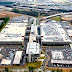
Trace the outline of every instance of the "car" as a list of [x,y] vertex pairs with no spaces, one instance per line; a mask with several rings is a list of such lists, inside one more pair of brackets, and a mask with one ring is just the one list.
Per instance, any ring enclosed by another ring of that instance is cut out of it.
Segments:
[[8,57],[5,59],[9,60],[11,58]]

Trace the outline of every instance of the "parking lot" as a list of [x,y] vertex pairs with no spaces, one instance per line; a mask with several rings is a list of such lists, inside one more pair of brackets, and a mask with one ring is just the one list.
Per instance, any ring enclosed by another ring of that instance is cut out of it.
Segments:
[[[61,60],[61,61],[64,60],[64,61],[67,61],[67,63],[68,63],[68,61],[72,61],[72,50],[69,45],[64,45],[64,46],[46,46],[44,49],[46,53],[50,56],[50,60],[48,61],[48,65],[47,65],[48,67],[64,67],[64,68],[72,67],[72,64],[62,64],[62,63],[58,63],[58,64],[57,63],[53,63],[52,65],[51,60],[52,60],[52,53],[51,53],[53,50],[54,52],[62,52],[64,57],[63,59],[54,59],[54,60],[59,60],[60,61]],[[57,55],[58,56],[58,55]],[[59,57],[58,57],[59,58]]]
[[13,17],[9,22],[10,23],[24,23],[24,19],[25,20],[29,19],[25,17],[27,16],[21,16],[17,17]]
[[[68,31],[68,30],[72,30],[72,25],[67,21],[57,21],[58,24],[61,24],[68,36],[69,36]],[[72,41],[72,37],[69,37],[71,39]]]
[[[1,47],[0,49],[2,50],[0,50],[0,54],[2,54],[3,57],[1,58],[1,60],[0,60],[0,66],[9,66],[10,65],[10,66],[13,66],[14,55],[15,56],[16,51],[19,51],[19,49],[18,48],[4,48],[4,47]],[[21,66],[21,67],[25,65],[25,58],[26,58],[26,55],[24,51],[22,55],[22,58],[19,65],[18,66]],[[7,64],[5,63],[6,60],[10,60],[11,61],[10,64]],[[4,60],[3,62],[2,60]],[[5,63],[5,64],[4,63]],[[16,66],[17,66],[17,65]]]

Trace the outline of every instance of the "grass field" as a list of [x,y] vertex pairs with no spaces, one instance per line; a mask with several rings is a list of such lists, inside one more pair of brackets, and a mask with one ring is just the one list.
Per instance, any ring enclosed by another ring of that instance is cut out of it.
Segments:
[[61,21],[60,17],[54,17],[52,18],[50,19],[52,20]]
[[10,19],[9,17],[9,19],[3,26],[0,30],[1,33],[2,30],[7,24]]
[[45,57],[40,57],[40,59],[44,59],[46,57],[44,56]]
[[45,69],[52,70],[56,70],[54,71],[61,70],[63,71],[61,72],[72,72],[72,68],[58,68],[54,67],[56,68],[48,67]]
[[30,63],[26,63],[25,67],[26,66],[29,67],[40,68],[40,67],[42,63],[42,61],[36,61],[38,62]]

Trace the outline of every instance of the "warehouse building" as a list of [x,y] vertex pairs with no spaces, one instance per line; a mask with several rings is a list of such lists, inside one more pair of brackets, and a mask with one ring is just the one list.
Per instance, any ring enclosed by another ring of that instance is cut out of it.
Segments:
[[72,20],[72,15],[65,15],[60,18],[63,20],[67,20],[68,21]]
[[11,60],[3,59],[2,58],[1,64],[4,65],[10,65],[11,64]]
[[21,58],[22,60],[22,51],[16,51],[13,63],[15,65],[19,65],[20,63]]

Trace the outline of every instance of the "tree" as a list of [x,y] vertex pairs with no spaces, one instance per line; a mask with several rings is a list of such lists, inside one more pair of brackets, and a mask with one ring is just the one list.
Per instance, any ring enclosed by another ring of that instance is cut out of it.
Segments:
[[72,20],[69,21],[72,23]]
[[14,72],[11,70],[7,71],[10,72]]
[[2,17],[1,19],[5,20],[1,23],[0,28],[0,29],[8,22],[9,18],[10,17],[6,17],[6,18],[3,19]]
[[20,13],[19,11],[20,10],[15,8],[11,10],[13,11],[11,12]]
[[62,72],[62,69],[59,71]]
[[29,71],[25,71],[23,72],[27,72]]
[[55,70],[53,70],[50,72],[55,72]]
[[32,71],[36,68],[34,67],[28,67],[30,72],[31,71],[34,72]]
[[42,70],[45,71],[45,69]]
[[58,68],[57,71],[58,72],[60,72]]
[[5,68],[5,72],[9,72],[8,68]]

